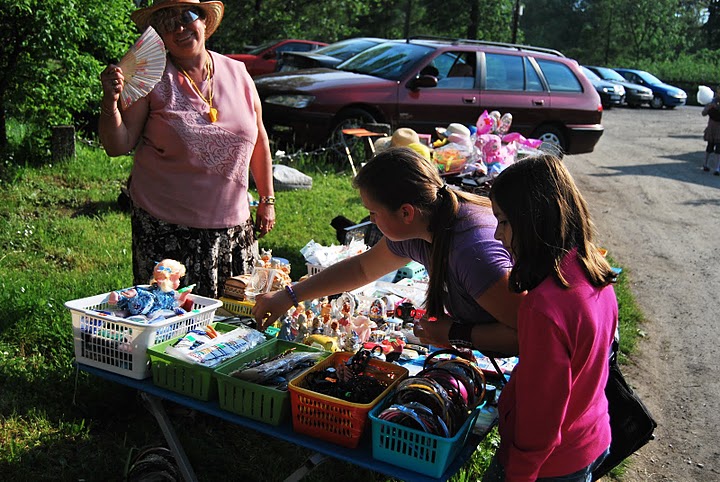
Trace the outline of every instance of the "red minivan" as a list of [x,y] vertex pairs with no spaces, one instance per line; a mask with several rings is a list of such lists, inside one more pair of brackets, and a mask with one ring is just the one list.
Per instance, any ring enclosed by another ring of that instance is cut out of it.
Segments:
[[343,128],[370,123],[390,124],[392,130],[407,126],[420,133],[433,134],[436,127],[456,122],[473,126],[484,110],[513,114],[512,131],[557,145],[566,154],[591,152],[603,133],[601,101],[594,87],[581,72],[577,62],[554,50],[521,45],[465,40],[447,40],[413,38],[385,42],[362,52],[340,64],[334,69],[320,68],[264,75],[254,79],[263,104],[263,120],[271,137],[300,146],[319,146],[333,140]]

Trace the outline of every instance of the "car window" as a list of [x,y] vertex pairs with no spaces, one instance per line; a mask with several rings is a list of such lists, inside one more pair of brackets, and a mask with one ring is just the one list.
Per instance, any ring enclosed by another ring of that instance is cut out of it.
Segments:
[[598,71],[603,79],[623,82],[626,80],[622,76],[615,71],[611,69],[607,68],[598,68]]
[[638,76],[631,72],[622,72],[621,75],[629,81],[632,82],[642,84],[642,80]]
[[334,57],[345,60],[359,52],[377,44],[377,41],[367,40],[357,40],[355,41],[341,42],[321,48],[316,51],[317,53]]
[[422,58],[434,49],[430,47],[406,43],[392,43],[381,44],[366,50],[338,65],[337,69],[365,74],[396,81],[404,77],[408,70]]
[[486,79],[485,84],[487,90],[502,90],[523,91],[525,86],[525,79],[524,58],[521,56],[516,56],[488,53],[486,56]]
[[430,65],[434,66],[438,72],[438,88],[455,89],[471,89],[474,87],[476,70],[475,65],[475,52],[458,51],[456,52],[445,52],[434,59]]
[[541,79],[537,71],[528,58],[524,58],[525,74],[526,79],[526,83],[525,90],[528,91],[538,92],[539,91],[544,91],[544,87],[542,83]]
[[270,47],[276,43],[275,41],[269,41],[271,42],[266,42],[256,47],[249,51],[248,50],[248,54],[253,55],[258,55],[263,51]]
[[298,52],[306,52],[312,50],[314,46],[313,44],[304,43],[296,42],[290,42],[279,46],[276,50],[279,52],[293,51]]
[[571,69],[566,65],[560,62],[542,59],[536,59],[548,83],[551,92],[583,92],[582,85]]

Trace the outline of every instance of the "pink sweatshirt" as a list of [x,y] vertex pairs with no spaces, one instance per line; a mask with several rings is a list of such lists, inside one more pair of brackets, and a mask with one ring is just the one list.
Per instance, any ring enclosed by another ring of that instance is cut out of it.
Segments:
[[[215,69],[212,82],[214,107],[218,110],[218,122],[210,123],[208,115],[209,107],[192,88],[187,80],[169,60],[161,80],[149,95],[150,111],[139,143],[136,147],[130,191],[133,202],[156,218],[170,223],[205,229],[233,227],[244,223],[250,215],[247,193],[249,182],[249,163],[258,135],[257,117],[254,109],[255,91],[254,85],[243,63],[212,52]],[[204,82],[199,85],[201,89],[206,86]]]
[[539,477],[550,477],[571,474],[589,465],[609,446],[611,439],[607,402],[604,391],[608,375],[608,358],[618,319],[617,302],[613,287],[595,288],[588,280],[577,258],[577,250],[573,250],[562,260],[561,269],[571,288],[566,290],[549,277],[522,299],[518,314],[519,362],[501,395],[499,404],[501,444],[497,454],[505,470],[507,482],[534,480]]

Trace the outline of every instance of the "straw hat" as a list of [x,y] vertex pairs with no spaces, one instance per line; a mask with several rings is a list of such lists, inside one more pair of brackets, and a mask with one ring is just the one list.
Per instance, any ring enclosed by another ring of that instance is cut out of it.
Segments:
[[381,137],[374,142],[375,151],[379,151],[391,147],[405,147],[411,144],[420,142],[418,134],[413,129],[407,128],[399,128],[393,132],[392,137]]
[[224,11],[224,4],[220,1],[181,0],[155,0],[151,6],[137,10],[131,14],[131,19],[142,32],[149,26],[151,17],[153,13],[161,9],[177,7],[196,7],[201,9],[205,15],[206,32],[204,37],[208,38],[216,31],[222,19]]

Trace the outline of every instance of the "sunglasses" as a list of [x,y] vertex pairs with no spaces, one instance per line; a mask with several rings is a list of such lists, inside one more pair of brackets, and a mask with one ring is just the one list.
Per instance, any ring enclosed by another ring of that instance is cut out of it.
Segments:
[[161,12],[165,14],[157,18],[154,26],[159,33],[168,33],[176,31],[181,26],[186,27],[200,18],[202,18],[201,12],[196,9],[193,8],[189,9],[185,9],[178,12],[177,10],[170,12]]

